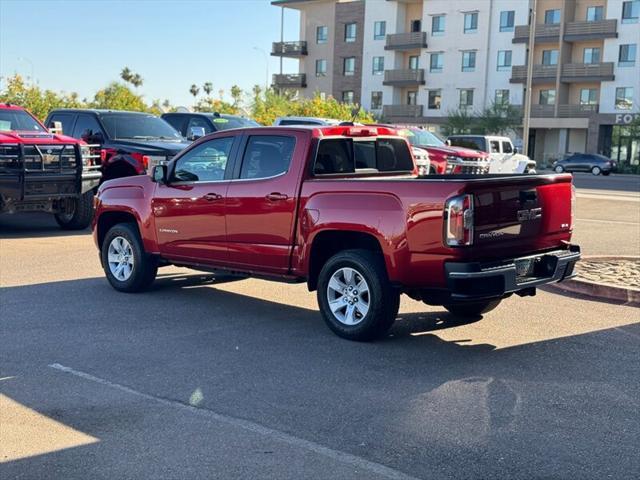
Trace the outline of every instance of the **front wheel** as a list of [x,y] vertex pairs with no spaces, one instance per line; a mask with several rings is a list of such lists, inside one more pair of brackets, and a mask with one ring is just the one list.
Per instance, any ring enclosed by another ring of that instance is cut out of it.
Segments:
[[562,173],[564,172],[564,168],[561,166],[559,165],[555,167],[554,170],[557,173]]
[[155,279],[157,273],[158,263],[156,259],[145,252],[140,236],[135,225],[128,223],[122,223],[114,226],[107,232],[101,247],[101,260],[107,279],[114,289],[130,293],[143,291],[150,287]]
[[591,169],[591,173],[595,176],[596,176],[600,175],[602,171],[600,167],[596,166],[595,166]]
[[61,228],[65,230],[82,230],[87,228],[90,224],[93,218],[94,212],[94,206],[93,202],[94,194],[91,189],[75,199],[65,202],[63,210],[55,214],[56,221]]
[[445,309],[446,309],[455,316],[464,317],[478,317],[495,309],[500,304],[501,298],[496,300],[473,302],[464,302],[444,305]]
[[326,262],[319,275],[317,297],[321,313],[327,325],[334,333],[343,338],[356,341],[368,341],[384,336],[395,320],[399,309],[400,293],[392,287],[388,279],[383,259],[375,253],[365,250],[348,250],[335,255]]

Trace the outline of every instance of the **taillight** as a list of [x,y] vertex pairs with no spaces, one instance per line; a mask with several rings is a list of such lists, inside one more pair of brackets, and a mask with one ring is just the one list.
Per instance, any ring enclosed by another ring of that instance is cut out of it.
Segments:
[[100,149],[100,158],[101,164],[104,164],[107,158],[107,150],[105,149]]
[[447,246],[464,246],[473,244],[474,220],[473,195],[465,194],[448,199],[445,205],[444,220],[444,241]]
[[141,153],[134,152],[130,154],[133,159],[134,157],[134,159],[142,164],[145,171],[148,169],[149,161],[149,156],[141,154]]
[[575,185],[571,184],[571,216],[570,229],[573,230],[574,224],[575,215],[576,197],[576,190]]

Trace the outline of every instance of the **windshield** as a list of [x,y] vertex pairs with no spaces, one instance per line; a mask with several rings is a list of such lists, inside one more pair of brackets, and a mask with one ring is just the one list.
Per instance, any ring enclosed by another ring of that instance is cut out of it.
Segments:
[[210,118],[211,120],[218,130],[223,130],[239,128],[256,127],[261,125],[252,120],[241,117],[227,116],[223,116],[221,117],[214,117]]
[[134,114],[102,114],[101,118],[109,137],[113,139],[130,139],[151,140],[162,139],[160,140],[182,141],[181,135],[165,121],[152,115]]
[[24,131],[47,132],[28,112],[21,110],[0,110],[0,131]]
[[401,129],[399,131],[400,135],[405,136],[411,145],[420,146],[444,146],[445,144],[441,139],[434,134],[426,130],[418,129]]

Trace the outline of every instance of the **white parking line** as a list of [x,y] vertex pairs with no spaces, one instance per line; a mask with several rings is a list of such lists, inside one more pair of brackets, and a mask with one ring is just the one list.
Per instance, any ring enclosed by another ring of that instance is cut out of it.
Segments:
[[305,439],[246,420],[217,413],[211,410],[200,408],[174,400],[170,400],[144,393],[126,386],[83,372],[55,363],[47,366],[53,369],[66,373],[142,398],[167,406],[176,408],[206,417],[212,420],[220,422],[271,438],[296,447],[301,448],[326,457],[391,479],[410,480],[418,480],[417,478],[381,464],[347,453],[335,450]]
[[640,225],[640,223],[636,222],[618,221],[609,220],[591,219],[583,219],[577,218],[576,221],[580,221],[596,223],[616,224],[625,225]]

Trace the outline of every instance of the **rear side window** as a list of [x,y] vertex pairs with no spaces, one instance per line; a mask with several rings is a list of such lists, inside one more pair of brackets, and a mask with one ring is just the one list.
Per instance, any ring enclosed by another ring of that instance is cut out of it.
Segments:
[[255,136],[250,136],[243,157],[240,175],[240,179],[257,179],[273,177],[284,173],[288,171],[291,161],[295,145],[295,138],[287,136],[257,135]]
[[97,121],[93,116],[85,114],[79,114],[76,122],[72,136],[79,139],[87,140],[99,133],[101,133],[101,129]]
[[356,173],[360,171],[392,172],[403,171],[411,172],[414,168],[412,156],[405,140],[401,139],[378,138],[374,140],[332,139],[321,141],[318,150],[314,167],[314,175]]
[[73,132],[72,132],[74,121],[74,114],[53,114],[51,117],[47,126],[49,128],[54,128],[54,122],[61,122],[63,131],[63,134],[71,136]]
[[491,149],[491,153],[500,153],[500,142],[496,140],[491,140],[490,143]]

